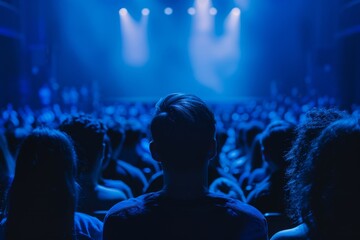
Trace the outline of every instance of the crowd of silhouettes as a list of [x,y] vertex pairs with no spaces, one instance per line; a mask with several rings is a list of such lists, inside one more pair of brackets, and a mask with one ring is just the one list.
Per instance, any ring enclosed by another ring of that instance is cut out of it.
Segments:
[[17,109],[10,104],[0,110],[0,239],[143,239],[147,238],[168,239],[269,239],[273,240],[290,239],[359,239],[360,235],[357,230],[360,208],[358,204],[360,188],[356,177],[360,169],[360,108],[355,106],[351,109],[340,109],[334,99],[325,97],[316,99],[278,96],[274,99],[264,100],[252,100],[235,103],[222,103],[206,102],[194,95],[175,93],[163,97],[159,101],[142,103],[117,103],[102,105],[91,111],[67,110],[56,104],[39,109],[25,107]]

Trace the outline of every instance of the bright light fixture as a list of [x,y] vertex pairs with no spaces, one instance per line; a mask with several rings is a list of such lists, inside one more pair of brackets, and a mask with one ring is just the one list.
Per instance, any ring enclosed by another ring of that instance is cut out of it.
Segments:
[[142,11],[142,15],[145,15],[146,16],[150,14],[150,10],[147,8],[143,8]]
[[173,13],[173,9],[169,7],[167,7],[164,9],[164,13],[167,15],[171,15]]
[[119,14],[123,16],[125,16],[128,12],[126,8],[122,8],[119,10]]
[[191,7],[187,9],[189,10],[187,11],[189,15],[194,15],[196,12],[195,8]]

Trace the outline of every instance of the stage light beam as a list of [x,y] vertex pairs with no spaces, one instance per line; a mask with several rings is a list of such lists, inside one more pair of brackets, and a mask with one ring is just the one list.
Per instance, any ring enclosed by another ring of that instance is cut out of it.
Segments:
[[148,33],[147,35],[148,25],[148,18],[147,14],[150,13],[149,9],[144,8],[142,11],[142,16],[140,21],[135,21],[129,12],[123,10],[119,11],[120,19],[120,27],[122,39],[122,53],[124,61],[128,65],[137,67],[144,66],[147,62],[149,58]]

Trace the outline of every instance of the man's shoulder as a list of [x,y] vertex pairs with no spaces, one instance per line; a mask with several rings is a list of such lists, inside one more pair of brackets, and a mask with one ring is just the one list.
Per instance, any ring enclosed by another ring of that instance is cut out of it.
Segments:
[[111,207],[107,213],[105,219],[111,216],[123,217],[132,215],[136,215],[141,214],[144,209],[145,204],[150,201],[153,200],[153,201],[158,197],[159,193],[157,192],[153,192],[145,194],[144,194],[134,198],[130,198],[126,200],[120,202]]
[[201,200],[197,200],[193,202],[170,199],[162,196],[160,192],[152,192],[140,196],[122,201],[113,206],[108,212],[105,219],[110,217],[121,218],[129,218],[146,214],[148,210],[155,206],[162,206],[162,208],[167,209],[175,214],[178,213],[179,209],[194,211],[195,213],[199,210],[208,214],[214,213],[231,216],[233,218],[265,220],[262,213],[254,207],[234,198],[231,198],[221,194],[209,193],[206,197]]
[[220,208],[224,208],[228,214],[233,216],[234,217],[238,216],[244,218],[255,218],[263,220],[264,216],[259,210],[252,206],[237,199],[228,197],[222,194],[212,193],[211,192],[208,196],[209,199],[212,199],[213,204],[217,207]]

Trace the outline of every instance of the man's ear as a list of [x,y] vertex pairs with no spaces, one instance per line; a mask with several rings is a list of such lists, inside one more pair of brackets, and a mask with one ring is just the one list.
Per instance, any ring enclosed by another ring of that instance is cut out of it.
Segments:
[[151,141],[149,146],[150,148],[151,155],[153,159],[159,162],[161,162],[159,155],[159,153],[157,144],[153,141]]
[[210,144],[209,147],[207,156],[208,160],[214,159],[213,158],[216,156],[217,152],[217,141],[214,139],[213,139]]

